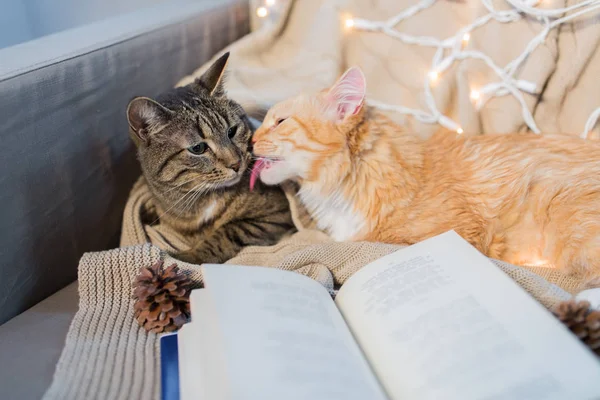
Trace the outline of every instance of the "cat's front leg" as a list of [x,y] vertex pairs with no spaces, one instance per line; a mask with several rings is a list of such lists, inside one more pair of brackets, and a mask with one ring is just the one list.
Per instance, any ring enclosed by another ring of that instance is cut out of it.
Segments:
[[212,231],[206,233],[195,238],[195,242],[190,249],[173,255],[176,259],[195,264],[211,263],[218,264],[223,263],[236,255],[242,248],[246,244],[235,234],[239,227],[240,223],[231,222]]
[[196,264],[209,263],[220,264],[236,256],[245,246],[266,245],[273,245],[286,233],[294,227],[288,214],[277,215],[272,213],[270,219],[266,218],[246,219],[233,221],[206,235],[196,238],[197,244],[190,249],[173,255],[178,260]]
[[192,264],[198,264],[198,265],[202,264],[202,263],[196,254],[191,250],[187,250],[189,251],[185,251],[171,254],[171,256],[180,261]]
[[189,263],[198,265],[208,263],[213,263],[217,264],[222,263],[226,261],[230,258],[234,256],[233,252],[221,252],[221,254],[218,254],[219,252],[215,250],[211,250],[210,244],[206,243],[208,244],[177,253],[171,255],[178,260]]

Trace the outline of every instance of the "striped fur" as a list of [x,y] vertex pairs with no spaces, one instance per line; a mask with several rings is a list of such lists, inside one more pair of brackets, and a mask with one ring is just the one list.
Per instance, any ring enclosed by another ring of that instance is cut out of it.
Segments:
[[[253,192],[249,191],[249,172],[251,168],[250,138],[252,133],[248,118],[241,106],[225,96],[222,79],[227,54],[220,59],[197,81],[187,86],[171,90],[155,99],[139,98],[133,99],[128,108],[130,134],[138,146],[137,151],[143,174],[153,196],[161,223],[172,227],[192,244],[192,248],[175,256],[182,260],[195,263],[221,263],[236,255],[243,247],[250,245],[271,245],[293,229],[288,202],[280,188],[258,185]],[[201,144],[207,146],[203,154],[193,154],[190,149]]]
[[339,240],[361,240],[411,244],[453,229],[486,255],[516,264],[547,265],[600,280],[600,144],[570,136],[522,134],[469,136],[448,132],[441,132],[426,140],[417,138],[372,108],[360,106],[355,113],[343,115],[341,119],[331,115],[331,90],[310,96],[299,96],[276,105],[270,110],[254,137],[256,155],[277,160],[272,167],[261,172],[261,181],[275,185],[288,178],[301,184],[300,197],[320,226]]

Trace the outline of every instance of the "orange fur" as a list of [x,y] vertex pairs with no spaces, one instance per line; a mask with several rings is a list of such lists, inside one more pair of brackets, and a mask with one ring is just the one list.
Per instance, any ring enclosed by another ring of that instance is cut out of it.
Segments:
[[488,135],[469,137],[451,132],[441,132],[426,140],[415,137],[372,108],[363,107],[356,113],[340,119],[331,115],[326,91],[310,96],[300,96],[273,106],[254,138],[256,155],[280,159],[270,170],[261,172],[261,179],[270,185],[293,178],[301,184],[300,197],[321,227],[340,240],[359,240],[412,244],[452,229],[488,256],[516,264],[551,264],[565,271],[584,274],[591,278],[600,277],[600,144],[569,136],[524,134]]

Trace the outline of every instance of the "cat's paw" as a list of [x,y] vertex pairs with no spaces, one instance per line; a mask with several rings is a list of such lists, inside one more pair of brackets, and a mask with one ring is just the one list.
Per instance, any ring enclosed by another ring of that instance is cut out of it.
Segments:
[[175,258],[180,261],[192,264],[196,264],[198,265],[202,264],[202,261],[201,261],[196,253],[189,251],[184,251],[179,253],[171,255]]

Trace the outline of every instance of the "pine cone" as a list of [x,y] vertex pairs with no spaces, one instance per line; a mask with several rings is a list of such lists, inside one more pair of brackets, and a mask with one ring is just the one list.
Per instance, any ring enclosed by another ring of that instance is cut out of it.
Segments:
[[595,353],[600,357],[600,311],[590,309],[590,303],[586,301],[581,301],[577,302],[573,300],[561,302],[555,309],[554,313],[573,333]]
[[134,305],[135,317],[140,325],[148,331],[156,333],[176,331],[188,320],[190,315],[189,298],[192,282],[185,274],[180,273],[179,268],[174,264],[163,269],[163,261],[160,260],[150,267],[142,267],[133,285],[134,291],[133,297],[135,301]]

